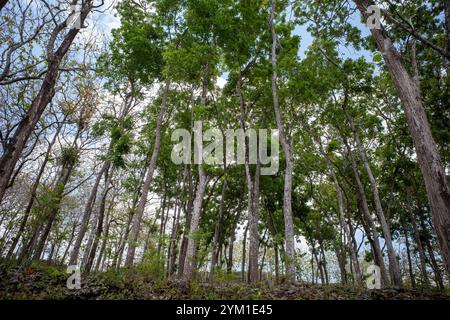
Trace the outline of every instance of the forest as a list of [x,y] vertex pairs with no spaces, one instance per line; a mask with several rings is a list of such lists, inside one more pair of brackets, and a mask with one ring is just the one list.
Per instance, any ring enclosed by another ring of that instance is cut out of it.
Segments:
[[450,42],[450,0],[15,0],[0,0],[0,299],[450,299]]

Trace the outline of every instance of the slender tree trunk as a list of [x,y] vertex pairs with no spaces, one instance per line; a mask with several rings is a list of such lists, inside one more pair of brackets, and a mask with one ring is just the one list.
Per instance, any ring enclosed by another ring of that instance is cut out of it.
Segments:
[[272,63],[272,92],[275,115],[280,140],[286,160],[286,164],[284,180],[284,187],[283,208],[285,227],[286,279],[289,281],[294,281],[296,277],[295,256],[295,250],[294,227],[292,211],[292,178],[293,170],[292,147],[287,139],[279,106],[277,83],[277,55],[276,51],[277,45],[277,35],[275,29],[275,0],[271,0],[270,26],[271,30],[272,38],[271,59]]
[[70,237],[68,241],[67,246],[60,261],[61,261],[62,264],[64,264],[64,262],[67,256],[73,240],[75,236],[75,232],[77,225],[76,223],[73,223],[73,225]]
[[45,219],[46,224],[40,238],[33,256],[33,260],[39,260],[42,254],[44,247],[52,226],[59,212],[61,204],[64,194],[64,190],[67,183],[68,182],[75,164],[75,162],[64,164],[62,168],[58,179],[55,186],[52,191],[53,195],[54,202],[52,203],[52,207],[45,211]]
[[[199,181],[197,187],[196,196],[194,201],[189,233],[187,244],[185,262],[184,260],[183,279],[185,282],[189,282],[193,279],[196,263],[196,255],[197,243],[196,234],[198,230],[201,216],[203,198],[206,187],[207,179],[202,162],[203,152],[202,126],[201,122],[197,122],[194,131],[194,135],[196,135],[195,141],[198,153],[196,156],[199,161],[198,170]],[[207,86],[206,79],[204,79],[202,85],[202,91],[201,104],[206,107]],[[208,73],[209,71],[209,66],[205,66]]]
[[[414,239],[419,253],[420,266],[422,275],[423,282],[424,288],[429,289],[430,287],[430,283],[427,272],[426,267],[426,258],[425,253],[420,236],[419,230],[417,225],[416,220],[411,207],[409,204],[411,203],[411,196],[410,198],[409,193],[407,190],[408,198],[409,198],[407,202],[408,203],[408,207],[407,209],[413,230]],[[405,238],[407,238],[407,235],[405,235]]]
[[111,224],[111,220],[110,216],[113,209],[113,205],[114,199],[113,199],[108,210],[107,215],[105,219],[106,223],[106,226],[102,241],[102,242],[98,256],[95,265],[94,269],[95,271],[99,271],[101,269],[102,261],[104,258],[104,256],[108,240],[110,229]]
[[169,254],[168,258],[169,262],[169,269],[168,267],[169,276],[172,276],[176,271],[177,245],[179,237],[179,231],[180,218],[182,207],[182,194],[184,194],[186,187],[186,180],[188,173],[188,167],[186,164],[183,173],[182,180],[181,182],[182,188],[180,188],[179,193],[176,200],[177,206],[174,216],[169,248]]
[[241,272],[241,281],[244,282],[245,282],[246,276],[245,278],[245,273],[246,255],[246,249],[247,235],[249,227],[247,223],[247,225],[245,229],[243,238],[242,243],[242,253]]
[[126,258],[125,265],[128,269],[132,266],[134,259],[136,247],[137,247],[141,221],[147,201],[148,193],[153,179],[153,175],[158,157],[161,140],[161,133],[164,117],[167,107],[167,99],[170,86],[170,81],[167,79],[163,93],[161,109],[157,120],[155,132],[155,139],[152,156],[147,171],[146,177],[142,188],[142,192],[137,209],[132,220],[132,225],[128,242],[128,250]]
[[[450,186],[436,144],[432,135],[431,130],[423,104],[419,88],[404,66],[399,53],[393,45],[391,40],[385,30],[377,29],[372,29],[371,32],[375,39],[378,49],[383,52],[384,60],[392,78],[404,108],[408,126],[415,148],[418,161],[424,180],[433,221],[437,234],[439,244],[447,273],[450,277]],[[363,0],[354,0],[363,17],[368,18],[365,5],[367,2]]]
[[237,224],[239,221],[242,211],[242,206],[244,198],[244,196],[242,192],[239,198],[239,200],[237,210],[234,221],[233,222],[230,228],[230,233],[231,233],[229,241],[230,242],[228,248],[229,251],[227,269],[227,274],[231,274],[233,270],[234,251],[234,243],[236,240],[236,235],[235,233]]
[[327,264],[324,247],[323,246],[323,241],[320,237],[319,240],[319,245],[321,257],[321,262],[323,267],[325,278],[325,282],[328,286],[329,282],[329,277],[328,273]]
[[[194,198],[193,193],[194,195],[194,187],[192,181],[192,176],[191,167],[189,167],[189,200],[187,204],[187,207],[185,211],[185,224],[183,232],[183,236],[181,240],[180,248],[180,252],[178,262],[178,273],[177,275],[179,279],[183,277],[187,246],[188,242],[188,238],[190,227],[192,215],[192,210]],[[198,179],[194,184],[198,185]]]
[[[141,192],[137,191],[134,196],[132,205],[129,211],[124,233],[122,238],[120,239],[118,249],[115,253],[113,261],[113,265],[116,269],[120,268],[125,247],[128,241],[128,237],[131,229],[131,224],[138,202],[140,198],[140,193]],[[139,186],[142,186],[146,173],[144,169],[140,176]]]
[[257,161],[254,179],[254,184],[252,190],[252,194],[251,198],[252,202],[252,215],[250,220],[249,218],[249,234],[250,238],[249,245],[249,263],[248,280],[250,283],[254,283],[260,281],[258,264],[259,248],[259,235],[258,231],[259,215],[259,206],[260,190],[259,186],[260,180],[260,165],[259,161]]
[[[308,130],[318,144],[320,151],[325,158],[327,162],[328,169],[334,182],[338,199],[339,221],[342,229],[348,241],[347,245],[351,255],[351,259],[356,276],[356,282],[359,287],[363,287],[363,276],[360,267],[358,259],[356,243],[353,242],[350,230],[345,220],[344,204],[343,199],[343,194],[336,175],[334,171],[332,162],[330,158],[323,148],[320,138],[318,138],[309,130]],[[345,277],[341,279],[346,282],[345,266],[345,261],[344,263],[344,273]]]
[[[385,216],[381,203],[376,180],[371,169],[369,161],[364,147],[360,140],[357,130],[347,110],[347,100],[342,104],[342,108],[345,114],[346,118],[350,125],[353,135],[357,147],[371,186],[376,212],[381,225],[387,250],[389,262],[389,267],[392,283],[394,286],[401,287],[403,286],[400,268],[392,241],[392,237],[390,227]],[[344,100],[348,99],[346,94]]]
[[[76,240],[69,259],[69,265],[77,265],[80,249],[85,235],[87,231],[93,208],[98,191],[98,187],[100,183],[102,177],[104,173],[108,171],[112,161],[106,160],[103,164],[101,169],[97,175],[96,179],[90,193],[88,200],[85,205],[79,231],[78,231]],[[111,148],[111,143],[109,148]]]
[[408,265],[409,275],[410,273],[411,285],[414,290],[416,288],[416,284],[413,267],[411,255],[410,245],[409,241],[408,234],[405,223],[403,226],[404,232],[405,244],[407,253]]
[[[346,254],[344,248],[340,248],[335,244],[333,245],[335,253],[338,263],[340,274],[341,285],[347,285],[348,280],[347,279],[347,274],[345,266],[346,262]],[[350,260],[354,260],[352,259],[350,258]],[[353,261],[350,262],[353,263]]]
[[36,197],[39,184],[47,164],[49,160],[52,149],[63,126],[66,119],[66,115],[59,125],[51,141],[48,146],[47,150],[45,154],[43,162],[36,177],[35,181],[31,188],[30,198],[26,208],[18,230],[16,235],[12,241],[12,243],[7,254],[7,259],[11,258],[18,243],[20,238],[23,234]]
[[[431,266],[433,270],[435,277],[435,282],[441,290],[444,288],[443,277],[439,266],[436,260],[436,259],[430,237],[426,237],[423,241],[427,249],[429,255],[430,263]],[[420,204],[418,204],[419,212],[419,216],[421,228],[422,229],[424,233],[428,233],[425,221],[424,213]]]
[[228,251],[227,268],[227,274],[231,274],[233,270],[233,257],[234,245],[235,237],[233,234],[229,239]]
[[[221,199],[219,207],[219,215],[218,220],[215,226],[215,230],[212,245],[212,256],[210,268],[210,281],[213,281],[214,275],[214,271],[218,260],[220,245],[219,247],[220,238],[222,235],[222,229],[224,217],[224,212],[225,198],[227,187],[227,177],[225,172],[224,174],[221,195]],[[224,168],[226,172],[226,165],[225,163]],[[224,152],[224,158],[226,157]]]
[[365,195],[364,188],[360,179],[358,171],[357,165],[350,147],[345,137],[343,135],[342,137],[352,164],[352,168],[356,184],[358,195],[363,213],[369,225],[370,230],[373,234],[373,246],[376,262],[377,260],[380,268],[381,278],[382,285],[385,286],[389,283],[384,262],[382,253],[379,242],[378,232],[372,217],[368,208],[367,200]]
[[205,191],[206,185],[206,173],[204,172],[203,165],[199,164],[199,182],[197,188],[195,200],[194,200],[192,216],[190,226],[188,239],[187,243],[186,254],[183,271],[183,278],[186,282],[190,282],[193,278],[196,264],[195,258],[196,254],[197,242],[197,236],[196,232],[198,231],[201,215],[202,205],[203,196]]
[[[91,271],[97,250],[97,249],[103,230],[104,221],[105,219],[106,201],[112,180],[114,173],[114,166],[112,166],[111,169],[105,172],[105,176],[106,180],[100,200],[100,205],[98,209],[98,213],[96,214],[97,220],[97,227],[95,232],[94,239],[92,246],[88,248],[89,252],[88,258],[86,263],[84,266],[84,272],[88,273]],[[110,209],[113,205],[113,200],[110,207]]]
[[[245,157],[245,172],[247,188],[248,217],[249,233],[249,250],[248,279],[249,283],[259,282],[259,269],[258,265],[259,245],[258,223],[259,217],[259,213],[255,207],[255,203],[259,201],[259,197],[255,200],[255,192],[259,194],[259,190],[256,190],[257,184],[259,185],[259,177],[256,177],[257,173],[255,175],[255,186],[253,184],[249,162],[249,148],[248,141],[246,138],[244,147]],[[239,97],[240,105],[240,126],[244,133],[246,129],[245,122],[245,105],[241,89],[242,73],[241,72],[237,81],[236,90]],[[256,180],[258,178],[258,183]]]

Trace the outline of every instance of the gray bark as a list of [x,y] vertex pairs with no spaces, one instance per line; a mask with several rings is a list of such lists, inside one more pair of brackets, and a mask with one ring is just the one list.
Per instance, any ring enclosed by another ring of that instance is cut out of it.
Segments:
[[359,199],[361,203],[361,207],[365,218],[373,235],[373,240],[372,242],[375,259],[378,263],[380,268],[381,278],[382,285],[385,286],[389,283],[388,279],[381,249],[379,242],[379,238],[377,229],[368,207],[367,201],[362,183],[359,175],[358,168],[351,149],[345,137],[343,137],[343,141],[347,149],[351,162]]
[[283,208],[285,228],[286,278],[289,282],[295,280],[296,275],[295,258],[295,249],[294,228],[292,210],[292,180],[293,168],[292,147],[286,137],[279,105],[278,91],[277,86],[277,55],[276,51],[277,43],[277,37],[275,29],[275,1],[271,0],[270,26],[272,37],[271,57],[272,67],[272,92],[275,115],[280,140],[286,160],[286,164],[284,182],[284,187]]
[[[392,241],[392,237],[390,227],[385,216],[381,203],[377,183],[372,171],[370,165],[365,149],[360,139],[356,128],[352,119],[347,110],[346,102],[343,102],[342,108],[349,123],[362,161],[369,180],[373,196],[376,211],[378,219],[382,228],[388,255],[389,263],[389,267],[392,283],[395,287],[402,287],[403,285],[400,268]],[[345,96],[344,100],[347,100],[347,96]]]
[[100,171],[97,175],[96,179],[90,193],[88,200],[85,205],[79,231],[72,250],[69,261],[69,265],[78,265],[78,259],[81,246],[83,240],[88,228],[89,222],[94,204],[96,199],[99,185],[102,177],[105,172],[108,171],[111,163],[109,160],[104,162],[102,167]]
[[[206,187],[207,179],[202,162],[198,166],[198,173],[199,179],[195,199],[193,205],[193,210],[190,225],[189,233],[186,250],[186,256],[184,260],[183,279],[185,282],[189,282],[193,279],[194,273],[194,269],[196,266],[196,258],[197,240],[196,238],[201,216],[203,197]],[[202,92],[201,103],[204,107],[206,105],[207,85],[205,78],[202,82]],[[202,159],[202,142],[197,139],[196,143],[201,144],[197,146],[200,152],[200,156]],[[202,131],[201,124],[198,129],[200,135]],[[208,71],[208,66],[206,66],[206,70]]]
[[131,229],[128,241],[128,248],[125,265],[128,268],[132,266],[134,260],[135,252],[138,242],[141,221],[147,201],[148,193],[153,179],[153,175],[158,157],[161,140],[161,133],[164,117],[167,107],[167,99],[170,86],[170,81],[167,80],[164,88],[161,109],[157,120],[155,132],[155,138],[152,155],[147,171],[145,180],[142,188],[142,192],[137,209],[133,217]]
[[[450,188],[442,161],[435,143],[423,104],[419,89],[414,80],[405,68],[399,53],[393,45],[391,40],[385,30],[376,29],[372,29],[371,32],[375,39],[378,49],[383,52],[384,60],[394,83],[405,111],[408,126],[415,148],[418,161],[424,180],[433,221],[435,227],[442,256],[447,273],[450,277]],[[367,1],[359,0],[354,0],[361,14],[367,19],[366,6]]]

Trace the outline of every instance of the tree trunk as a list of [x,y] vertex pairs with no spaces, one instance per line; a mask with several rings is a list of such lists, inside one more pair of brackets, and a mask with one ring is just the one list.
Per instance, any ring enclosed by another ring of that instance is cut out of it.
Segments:
[[[417,225],[416,220],[411,207],[410,205],[411,197],[409,196],[409,192],[407,191],[408,198],[407,201],[407,209],[413,230],[414,239],[419,253],[420,266],[422,275],[423,283],[424,287],[427,289],[431,288],[430,287],[430,283],[427,272],[426,267],[426,258],[425,253],[420,236],[419,230]],[[407,237],[405,234],[405,238]]]
[[272,67],[272,92],[275,115],[280,140],[286,160],[286,164],[284,182],[284,187],[283,208],[285,228],[286,278],[289,281],[294,281],[296,277],[295,256],[295,250],[294,227],[292,211],[292,176],[293,170],[292,147],[286,137],[281,114],[279,106],[279,102],[277,88],[277,56],[276,52],[277,42],[277,35],[275,29],[275,1],[271,0],[270,26],[272,37],[271,57]]
[[373,234],[373,248],[376,262],[377,261],[380,268],[382,286],[386,286],[389,283],[383,258],[382,252],[380,247],[379,240],[378,232],[368,207],[367,200],[365,195],[364,188],[360,179],[356,162],[354,158],[353,153],[345,137],[343,135],[342,137],[352,164],[352,168],[356,184],[358,195],[363,213],[363,214],[369,225],[370,230]]
[[[415,148],[417,157],[425,183],[434,226],[436,230],[439,244],[447,273],[450,277],[450,188],[440,156],[438,152],[437,146],[432,135],[429,123],[425,111],[419,89],[413,79],[404,66],[399,53],[393,45],[385,30],[377,29],[372,29],[371,32],[375,39],[378,48],[383,54],[386,65],[392,78],[404,108],[408,126]],[[361,13],[367,20],[368,16],[365,5],[366,1],[360,0],[354,0]]]
[[47,164],[50,158],[51,151],[64,124],[66,117],[66,115],[59,125],[51,141],[48,146],[47,150],[45,154],[43,162],[41,166],[34,182],[31,188],[30,198],[26,208],[19,228],[16,235],[13,240],[6,257],[8,260],[13,254],[15,249],[20,238],[23,234],[36,197],[38,188],[43,174],[45,170]]
[[408,268],[410,276],[411,281],[411,285],[414,290],[416,288],[416,284],[413,267],[411,255],[410,245],[408,237],[408,234],[405,223],[403,226],[404,232],[405,243],[407,255],[408,263]]
[[[85,205],[84,209],[84,213],[80,224],[80,228],[78,232],[77,237],[72,250],[69,261],[69,265],[78,265],[78,260],[79,252],[85,235],[88,229],[89,221],[91,217],[92,210],[96,199],[99,185],[102,177],[104,173],[108,171],[112,161],[106,160],[103,165],[100,171],[97,175],[96,179],[90,193],[88,200]],[[111,148],[111,144],[110,146],[109,150]]]
[[70,237],[68,241],[67,246],[62,257],[60,261],[62,265],[63,264],[67,256],[71,245],[75,235],[75,232],[77,224],[75,223],[73,223],[73,225]]
[[[356,243],[353,242],[350,230],[345,220],[345,215],[343,198],[343,194],[336,175],[334,171],[332,162],[330,158],[323,148],[320,138],[317,138],[308,128],[308,132],[314,137],[314,139],[319,146],[319,150],[326,160],[329,172],[334,182],[338,199],[338,215],[340,224],[342,229],[348,242],[347,245],[351,255],[351,260],[356,276],[356,282],[359,288],[363,286],[363,275],[361,271],[358,259]],[[340,280],[347,282],[346,278],[345,269],[345,260],[344,263],[344,277]],[[338,259],[339,261],[339,254]],[[342,275],[342,269],[341,272]]]
[[76,162],[64,164],[62,168],[58,179],[55,186],[52,191],[54,195],[54,203],[52,203],[52,207],[47,211],[47,209],[44,216],[46,220],[46,224],[40,238],[33,256],[33,260],[39,260],[42,254],[44,247],[52,226],[59,212],[60,207],[64,194],[64,190],[67,183],[68,182]]
[[128,248],[125,265],[128,269],[132,266],[134,259],[136,247],[137,247],[141,221],[147,201],[148,193],[150,189],[150,186],[153,180],[153,175],[158,157],[161,140],[161,133],[164,117],[167,107],[167,99],[171,81],[167,80],[165,86],[162,99],[161,109],[157,120],[155,132],[155,140],[151,160],[147,170],[146,177],[142,188],[142,192],[137,209],[132,220],[132,225],[128,242]]
[[188,167],[186,164],[183,171],[183,175],[181,183],[182,187],[179,191],[179,193],[176,198],[177,208],[175,213],[170,240],[169,251],[169,257],[168,255],[169,262],[169,266],[168,270],[169,276],[172,276],[176,271],[177,244],[179,238],[178,229],[179,231],[180,218],[182,207],[182,198],[181,194],[184,194],[186,187],[186,180],[188,173]]
[[[84,266],[84,273],[89,273],[93,265],[97,249],[103,230],[103,226],[105,218],[106,200],[108,193],[111,188],[110,187],[114,173],[114,166],[112,166],[110,170],[105,171],[105,177],[106,179],[103,191],[100,200],[100,205],[98,209],[98,213],[96,214],[97,220],[97,227],[96,229],[93,243],[91,247],[86,249],[89,250],[89,255],[85,265]],[[113,206],[112,202],[110,206]]]
[[245,282],[246,276],[245,278],[245,273],[246,255],[246,249],[247,235],[249,227],[247,223],[247,225],[245,229],[243,238],[242,243],[242,253],[241,272],[241,281],[244,282]]
[[[189,233],[187,243],[186,254],[183,271],[183,280],[186,282],[190,282],[193,278],[196,264],[197,234],[201,216],[203,197],[206,188],[207,178],[202,163],[203,151],[202,126],[202,122],[198,122],[194,129],[194,135],[196,135],[195,143],[197,144],[197,150],[198,152],[197,157],[199,161],[198,170],[199,181],[197,187],[196,196],[194,201]],[[203,79],[202,84],[202,91],[201,104],[206,107],[207,86],[206,79]],[[207,73],[210,67],[206,66]]]
[[[194,196],[193,197],[194,191],[194,187],[192,181],[192,173],[190,165],[189,168],[189,197],[188,195],[189,200],[187,204],[187,207],[185,211],[185,224],[181,241],[180,248],[180,252],[178,262],[178,270],[177,275],[180,280],[183,276],[186,253],[188,241],[189,230],[191,222],[192,215],[192,211]],[[198,185],[198,180],[196,180],[195,184]]]
[[[219,245],[221,235],[222,237],[222,232],[224,216],[224,210],[225,198],[227,187],[227,177],[225,172],[224,174],[221,195],[221,199],[219,207],[219,215],[218,220],[215,226],[215,230],[212,245],[212,256],[210,268],[210,281],[213,281],[214,273],[215,268],[218,260],[220,246]],[[226,164],[224,164],[224,169],[226,172]],[[224,157],[225,159],[225,152]]]
[[[259,204],[259,190],[256,190],[257,184],[259,187],[259,172],[255,173],[255,187],[253,184],[249,162],[249,148],[248,141],[246,138],[244,146],[245,162],[245,172],[247,188],[248,217],[249,235],[249,250],[248,281],[250,283],[258,282],[259,280],[258,253],[259,255],[259,238],[258,229],[259,211],[255,204],[257,201]],[[240,126],[244,133],[246,129],[245,122],[245,104],[241,90],[242,72],[241,72],[237,81],[236,89],[240,103]],[[258,199],[255,199],[256,193],[258,193]]]
[[358,133],[352,119],[347,110],[347,96],[345,93],[344,102],[342,108],[345,114],[346,118],[350,125],[353,135],[357,147],[366,172],[369,179],[370,184],[374,200],[375,207],[378,218],[381,225],[387,250],[389,262],[389,267],[392,283],[395,287],[401,287],[403,286],[400,268],[392,241],[392,237],[390,227],[385,216],[381,203],[376,180],[370,167],[369,161],[367,157],[365,149],[359,138]]

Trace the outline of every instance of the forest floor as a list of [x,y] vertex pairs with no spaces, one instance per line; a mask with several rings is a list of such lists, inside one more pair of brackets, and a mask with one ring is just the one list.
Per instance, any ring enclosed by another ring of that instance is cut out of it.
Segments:
[[424,300],[434,299],[441,300],[450,300],[450,293],[404,289],[391,289],[375,290],[357,289],[353,287],[332,284],[328,285],[309,284],[300,282],[269,287],[266,283],[256,286],[223,281],[212,284],[208,283],[194,282],[189,287],[184,285],[179,281],[155,280],[153,276],[139,270],[130,271],[110,271],[98,273],[92,273],[82,278],[82,284],[81,289],[68,290],[66,284],[69,275],[65,271],[65,267],[50,265],[42,263],[35,263],[21,270],[12,264],[0,263],[0,300],[33,299],[75,299],[79,300],[130,299],[148,300],[185,299],[191,299],[204,300],[208,299],[227,300],[340,300]]

